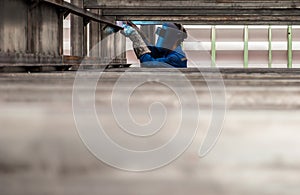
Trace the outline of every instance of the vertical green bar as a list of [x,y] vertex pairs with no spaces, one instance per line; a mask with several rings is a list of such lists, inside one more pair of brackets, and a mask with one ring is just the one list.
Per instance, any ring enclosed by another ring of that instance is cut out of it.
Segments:
[[211,33],[211,67],[216,67],[216,26],[212,26]]
[[292,42],[292,26],[289,25],[288,28],[288,68],[292,68],[293,64],[293,59],[292,61],[293,57],[293,53]]
[[244,29],[244,68],[248,68],[249,62],[249,49],[248,51],[249,45],[249,30],[247,24]]
[[270,24],[268,31],[268,39],[269,43],[268,50],[269,48],[268,54],[269,58],[268,63],[268,67],[271,68],[272,68],[272,60],[273,62],[272,53],[272,28]]

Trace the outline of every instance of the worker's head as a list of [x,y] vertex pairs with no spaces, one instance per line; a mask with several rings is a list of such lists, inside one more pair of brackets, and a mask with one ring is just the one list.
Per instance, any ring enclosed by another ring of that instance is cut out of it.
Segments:
[[160,26],[157,30],[156,34],[159,36],[156,45],[157,47],[166,49],[171,50],[172,50],[179,46],[187,37],[187,33],[183,25],[175,23],[164,23],[160,29]]

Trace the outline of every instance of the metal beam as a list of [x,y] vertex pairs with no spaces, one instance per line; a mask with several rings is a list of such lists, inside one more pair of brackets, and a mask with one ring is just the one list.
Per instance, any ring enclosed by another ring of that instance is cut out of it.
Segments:
[[104,19],[100,16],[98,15],[81,8],[70,3],[66,2],[62,0],[40,0],[40,2],[48,3],[49,4],[57,7],[65,11],[76,15],[84,18],[88,20],[91,20],[97,22],[106,24],[119,30],[123,29],[112,22]]
[[165,1],[153,0],[152,1],[146,0],[133,1],[129,0],[90,0],[85,3],[85,8],[96,9],[101,9],[103,16],[115,16],[117,20],[135,20],[156,21],[178,21],[193,24],[273,24],[300,24],[300,17],[299,13],[300,9],[300,1],[283,0],[279,1],[269,0],[250,0],[246,2],[238,0],[180,0],[169,0]]
[[180,22],[185,24],[210,25],[300,25],[300,15],[298,16],[262,16],[226,16],[228,17],[220,16],[154,16],[148,15],[150,16],[116,16],[116,21],[136,20],[141,21],[145,20],[158,21]]
[[153,1],[145,0],[134,1],[130,0],[89,0],[84,3],[85,8],[95,9],[110,8],[145,8],[168,9],[183,9],[188,8],[192,9],[207,8],[216,8],[214,9],[221,8],[225,9],[232,8],[280,8],[282,9],[299,7],[300,3],[299,1],[285,0],[250,0],[246,1],[236,0],[167,0],[163,1],[159,0],[151,0]]

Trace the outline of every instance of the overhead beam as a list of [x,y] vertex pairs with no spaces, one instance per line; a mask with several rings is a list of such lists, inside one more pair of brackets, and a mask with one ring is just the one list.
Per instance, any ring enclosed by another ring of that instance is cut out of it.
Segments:
[[106,24],[119,30],[123,29],[112,22],[104,19],[100,16],[98,15],[81,8],[70,3],[66,2],[62,0],[40,0],[40,2],[48,3],[49,4],[57,7],[63,10],[68,13],[72,13],[73,14],[84,18],[88,20],[90,20],[101,23]]
[[137,1],[125,0],[89,0],[85,2],[85,8],[94,9],[101,9],[102,15],[105,16],[114,16],[118,20],[142,20],[147,21],[151,20],[162,21],[179,21],[194,24],[300,24],[300,1],[284,0],[279,1],[269,0],[250,0],[246,1],[236,0],[171,0],[164,1],[156,0],[141,0]]
[[219,8],[223,9],[232,8],[278,8],[282,9],[293,8],[299,7],[300,3],[299,1],[287,0],[167,0],[163,1],[159,0],[141,0],[137,1],[127,0],[86,0],[84,3],[85,8],[93,9],[110,8],[136,8],[134,9],[143,8],[155,8],[164,10],[165,9],[171,9],[175,8],[180,9],[184,9],[191,8],[189,9],[208,8]]
[[258,16],[230,16],[226,17],[216,16],[164,16],[118,16],[117,15],[116,20],[122,21],[131,20],[137,20],[144,21],[148,20],[155,21],[164,21],[177,22],[181,22],[185,24],[214,25],[300,25],[300,15],[298,16],[292,16],[294,17],[288,16],[262,16],[264,17]]

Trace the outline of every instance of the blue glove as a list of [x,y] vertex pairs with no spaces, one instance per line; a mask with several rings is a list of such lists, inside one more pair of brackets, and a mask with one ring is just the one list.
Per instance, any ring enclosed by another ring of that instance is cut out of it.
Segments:
[[104,33],[109,35],[117,32],[116,31],[114,28],[108,26],[108,27],[105,28]]
[[122,31],[122,35],[123,33],[126,37],[130,37],[132,34],[137,32],[136,29],[135,29],[132,27],[128,25],[125,25],[123,26],[124,30]]

